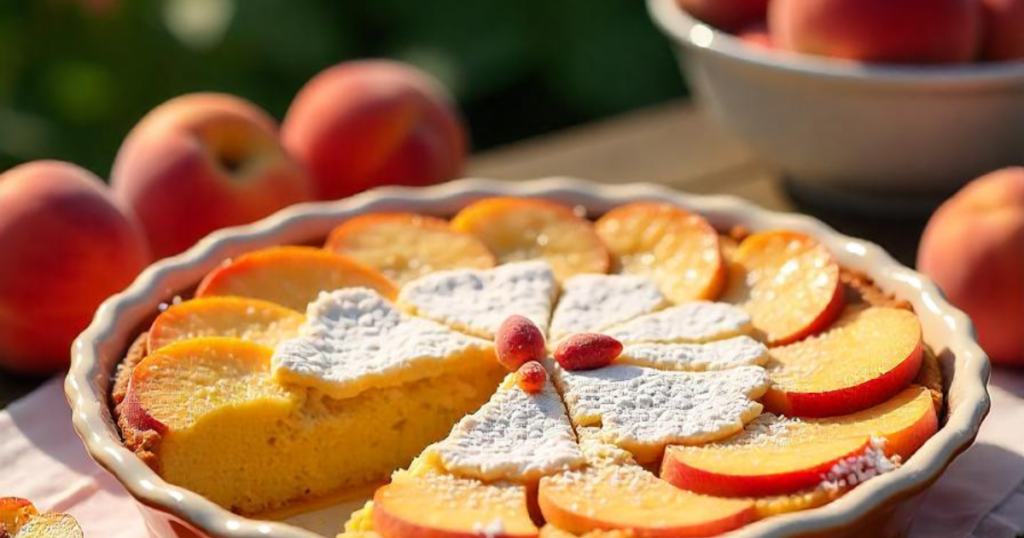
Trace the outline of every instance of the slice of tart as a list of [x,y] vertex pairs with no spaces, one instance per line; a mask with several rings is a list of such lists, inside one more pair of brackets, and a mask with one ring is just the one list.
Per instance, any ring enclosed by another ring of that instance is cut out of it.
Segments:
[[549,333],[551,341],[558,341],[574,333],[599,332],[610,327],[629,321],[639,316],[651,313],[666,307],[669,303],[653,281],[644,277],[628,275],[610,275],[582,274],[563,281],[560,296],[552,317]]
[[[382,308],[379,295],[364,289],[349,289],[323,295],[311,308],[349,313],[353,323],[326,324],[318,313],[302,332],[325,331],[324,342],[343,341],[352,325],[387,313],[405,328],[406,353],[385,356],[345,354],[343,347],[324,354],[313,345],[305,355],[301,337],[293,340],[287,366],[304,380],[319,376],[317,385],[325,390],[280,381],[275,372],[274,349],[234,338],[199,338],[168,345],[142,360],[131,372],[126,396],[119,408],[119,420],[127,445],[137,451],[164,479],[197,492],[240,514],[257,514],[298,502],[333,496],[384,481],[394,469],[407,465],[425,446],[443,437],[455,422],[487,401],[504,373],[493,356],[492,346],[425,320],[409,320],[410,327],[404,325],[405,314]],[[351,360],[375,375],[331,377],[331,360]],[[351,353],[369,352],[365,344]],[[413,330],[427,324],[422,335]],[[333,397],[327,391],[348,396]]]

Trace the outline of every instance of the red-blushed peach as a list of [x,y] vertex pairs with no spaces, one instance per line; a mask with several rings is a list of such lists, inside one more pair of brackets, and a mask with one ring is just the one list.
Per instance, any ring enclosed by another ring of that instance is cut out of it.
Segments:
[[769,7],[769,26],[775,45],[781,48],[803,53],[873,62],[926,63],[968,62],[977,58],[983,28],[981,10],[977,0],[904,0],[897,2],[890,0],[774,0]]
[[256,105],[237,97],[222,94],[200,93],[181,96],[155,108],[136,125],[120,148],[112,171],[111,184],[116,196],[136,211],[157,257],[173,255],[184,250],[209,233],[220,228],[252,222],[290,205],[312,199],[313,191],[311,180],[300,165],[290,158],[278,142],[275,121]]
[[719,29],[731,32],[737,31],[756,22],[765,20],[769,0],[676,0],[677,5],[694,17]]
[[981,0],[985,13],[986,32],[983,48],[983,58],[991,60],[1003,60],[1024,59],[1024,0]]
[[22,372],[44,373],[67,367],[72,340],[85,328],[99,304],[110,295],[124,288],[150,261],[150,253],[142,230],[134,216],[114,201],[100,180],[91,173],[71,164],[54,161],[38,161],[16,167],[0,175],[0,367]]
[[974,321],[981,345],[996,363],[1024,365],[1024,240],[1024,167],[1013,167],[987,174],[969,184],[940,207],[930,220],[923,235],[916,265],[940,287],[952,303],[966,312]]
[[774,48],[771,36],[767,26],[764,22],[759,22],[745,27],[737,32],[736,36],[748,44],[763,49],[770,49]]
[[460,173],[467,150],[465,129],[449,97],[440,85],[427,74],[410,66],[391,61],[365,60],[344,63],[323,71],[305,85],[290,106],[282,126],[281,141],[295,158],[307,167],[317,186],[317,197],[327,200],[340,198],[379,185],[427,185],[454,178]]

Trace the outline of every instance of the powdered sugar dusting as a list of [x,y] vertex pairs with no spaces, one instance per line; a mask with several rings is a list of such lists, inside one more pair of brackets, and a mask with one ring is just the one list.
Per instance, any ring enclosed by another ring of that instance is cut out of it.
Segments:
[[607,334],[626,344],[654,342],[671,343],[696,343],[722,339],[748,333],[752,330],[750,316],[738,307],[724,303],[701,301],[683,304],[650,314],[644,315],[604,331]]
[[765,345],[748,336],[740,336],[702,344],[668,343],[646,343],[626,345],[617,362],[666,370],[691,371],[723,370],[748,365],[764,365],[768,359],[768,350]]
[[582,465],[584,460],[561,399],[548,380],[540,393],[530,395],[515,383],[515,374],[509,374],[502,386],[483,407],[475,413],[462,419],[453,429],[448,438],[428,448],[428,452],[438,458],[445,469],[457,475],[490,481],[499,479],[532,482],[543,476]]
[[623,275],[581,274],[570,278],[563,282],[563,290],[551,322],[550,335],[552,340],[559,340],[573,333],[594,332],[628,321],[638,316],[659,310],[669,303],[652,280],[640,276]]
[[751,366],[716,372],[672,372],[627,365],[614,365],[596,370],[571,372],[555,367],[555,378],[561,389],[572,420],[576,426],[600,426],[599,438],[628,450],[641,462],[652,461],[658,457],[666,444],[700,444],[723,438],[739,431],[762,411],[762,405],[755,400],[763,395],[768,387],[768,378],[763,368]]
[[457,361],[468,353],[487,353],[494,347],[490,342],[461,334],[437,323],[403,314],[375,291],[364,288],[348,288],[323,293],[307,307],[306,323],[300,329],[300,336],[280,343],[273,356],[272,367],[278,379],[297,384],[317,387],[336,399],[351,397],[369,388],[392,386],[426,377],[443,374],[448,363]]
[[539,260],[505,264],[492,269],[462,269],[436,272],[407,283],[399,293],[398,303],[410,312],[448,325],[458,330],[489,339],[493,337],[501,323],[509,316],[515,314],[528,318],[546,333],[557,291],[554,275],[549,264]]
[[870,445],[864,453],[844,459],[834,465],[825,475],[821,487],[828,489],[844,489],[854,487],[876,476],[895,470],[900,464],[899,457],[894,455],[893,459],[888,458],[883,450],[887,439],[873,436]]

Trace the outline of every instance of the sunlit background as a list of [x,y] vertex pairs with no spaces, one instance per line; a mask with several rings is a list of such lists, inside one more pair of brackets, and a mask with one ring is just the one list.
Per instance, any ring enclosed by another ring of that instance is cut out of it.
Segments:
[[672,98],[686,91],[665,38],[654,29],[642,2],[635,0],[602,0],[432,1],[376,0],[369,2],[250,0],[11,0],[0,3],[0,170],[31,159],[54,158],[75,162],[106,178],[117,148],[129,129],[145,112],[175,95],[198,90],[224,91],[251,99],[280,119],[298,88],[320,70],[342,60],[361,57],[388,57],[406,61],[429,71],[454,93],[469,123],[475,151]]

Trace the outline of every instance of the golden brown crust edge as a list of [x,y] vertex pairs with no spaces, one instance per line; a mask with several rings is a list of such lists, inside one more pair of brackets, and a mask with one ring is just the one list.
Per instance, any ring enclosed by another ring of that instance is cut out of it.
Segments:
[[156,471],[158,463],[155,451],[161,439],[160,433],[150,430],[142,430],[135,427],[128,422],[122,409],[130,382],[132,373],[137,365],[147,356],[147,348],[148,332],[143,332],[133,341],[124,358],[118,365],[114,375],[111,393],[111,398],[113,406],[113,414],[121,433],[124,445],[131,450],[145,463]]

